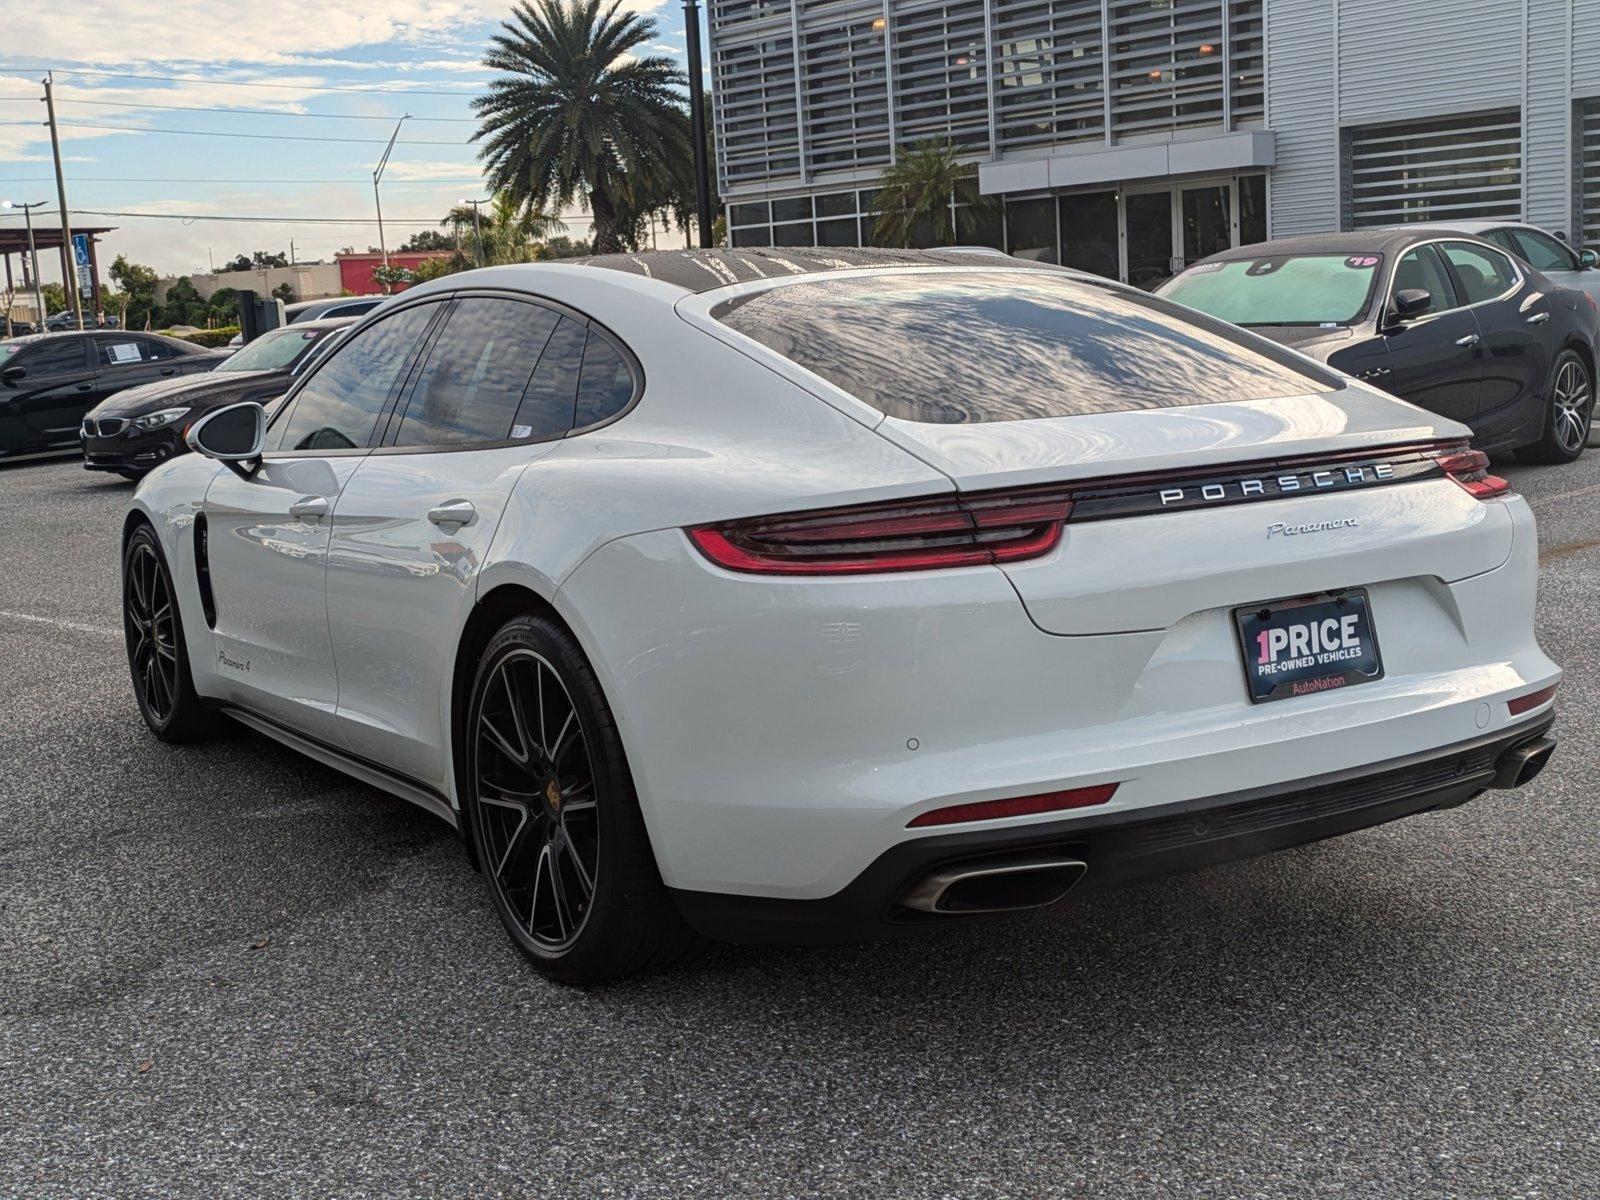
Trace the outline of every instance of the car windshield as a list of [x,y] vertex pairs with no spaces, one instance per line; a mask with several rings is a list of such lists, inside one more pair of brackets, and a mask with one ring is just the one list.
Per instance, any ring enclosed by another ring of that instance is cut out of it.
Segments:
[[1341,382],[1264,340],[1147,294],[1052,270],[1003,269],[978,271],[892,272],[779,285],[716,305],[711,315],[890,416],[928,423],[962,423],[1044,418],[1276,397],[1339,388]]
[[1158,290],[1160,295],[1215,317],[1243,326],[1340,326],[1355,323],[1366,314],[1383,256],[1372,253],[1342,253],[1334,254],[1269,256],[1260,258],[1201,263],[1186,270]]
[[281,328],[261,335],[229,357],[215,369],[219,372],[235,372],[288,369],[323,336],[324,330],[300,330]]

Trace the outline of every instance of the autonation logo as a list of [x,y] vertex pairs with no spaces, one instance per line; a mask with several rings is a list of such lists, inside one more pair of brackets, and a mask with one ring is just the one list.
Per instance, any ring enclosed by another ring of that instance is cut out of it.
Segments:
[[1359,525],[1359,519],[1352,517],[1297,524],[1277,522],[1268,526],[1267,535],[1269,539],[1280,535],[1291,536],[1323,532],[1343,528],[1352,528]]

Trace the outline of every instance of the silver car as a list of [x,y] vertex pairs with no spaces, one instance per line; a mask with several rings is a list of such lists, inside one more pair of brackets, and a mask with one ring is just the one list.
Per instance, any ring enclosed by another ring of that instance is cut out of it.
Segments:
[[1595,269],[1600,258],[1594,250],[1572,248],[1564,239],[1545,229],[1517,221],[1467,220],[1469,221],[1410,223],[1394,228],[1405,229],[1420,228],[1463,233],[1479,237],[1501,246],[1558,285],[1588,293],[1600,300],[1600,270]]

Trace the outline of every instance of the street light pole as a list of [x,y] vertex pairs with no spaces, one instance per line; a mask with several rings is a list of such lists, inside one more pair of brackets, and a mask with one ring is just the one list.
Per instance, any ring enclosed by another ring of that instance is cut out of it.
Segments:
[[705,133],[705,109],[699,23],[699,6],[696,0],[684,0],[687,67],[689,77],[691,134],[695,177],[696,202],[700,247],[712,247],[712,224],[708,156]]
[[394,147],[404,120],[410,119],[411,114],[404,114],[397,123],[382,157],[373,171],[374,194],[380,244],[383,266],[387,272],[389,261],[384,233],[379,190],[381,179]]
[[0,202],[0,207],[10,209],[19,208],[23,210],[26,222],[31,274],[39,329],[43,329],[46,315],[36,247],[31,218],[31,209],[44,206],[47,202],[18,203],[8,200]]

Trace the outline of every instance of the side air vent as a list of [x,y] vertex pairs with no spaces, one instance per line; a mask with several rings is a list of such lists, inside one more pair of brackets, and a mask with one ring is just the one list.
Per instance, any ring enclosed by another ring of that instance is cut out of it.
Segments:
[[208,627],[216,629],[216,608],[210,573],[208,549],[208,525],[206,515],[202,513],[196,516],[194,524],[194,546],[198,587],[200,592],[204,614]]

